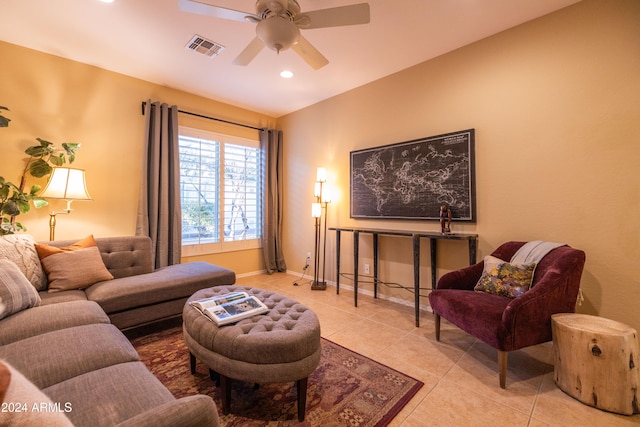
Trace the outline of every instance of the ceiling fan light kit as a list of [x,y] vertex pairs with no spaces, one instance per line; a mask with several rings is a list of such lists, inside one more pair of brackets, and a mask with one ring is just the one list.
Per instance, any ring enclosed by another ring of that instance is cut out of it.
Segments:
[[266,20],[261,20],[256,27],[256,35],[265,46],[279,53],[280,51],[289,49],[293,45],[297,43],[300,36],[299,28],[291,21],[280,17],[276,17]]
[[297,0],[257,0],[255,14],[235,10],[209,4],[194,0],[179,0],[180,10],[201,15],[256,24],[256,36],[232,63],[239,65],[248,65],[265,46],[278,52],[291,48],[306,62],[314,69],[319,69],[329,62],[309,41],[300,34],[300,29],[310,29],[365,24],[370,22],[369,4],[365,3],[324,9],[302,13]]

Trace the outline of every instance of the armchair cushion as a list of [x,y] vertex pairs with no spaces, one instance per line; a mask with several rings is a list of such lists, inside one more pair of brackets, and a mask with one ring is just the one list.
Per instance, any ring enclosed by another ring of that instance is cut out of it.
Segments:
[[523,294],[530,288],[533,279],[536,263],[510,263],[489,255],[484,258],[484,267],[483,272],[474,289],[475,291],[484,292],[509,298],[516,298]]

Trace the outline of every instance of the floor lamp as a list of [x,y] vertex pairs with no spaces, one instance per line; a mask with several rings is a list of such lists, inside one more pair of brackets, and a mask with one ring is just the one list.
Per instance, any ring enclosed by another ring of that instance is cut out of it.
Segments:
[[[326,258],[326,243],[327,221],[327,211],[330,201],[329,193],[326,187],[326,172],[324,168],[318,168],[316,180],[314,188],[314,195],[317,201],[312,204],[312,216],[315,220],[315,245],[314,268],[314,277],[311,290],[326,290],[325,274]],[[322,275],[320,278],[320,266],[322,262]],[[324,218],[324,229],[323,226],[323,216]],[[321,243],[322,245],[322,256],[321,253]]]
[[71,210],[71,202],[75,200],[89,201],[92,200],[86,187],[85,174],[85,170],[59,167],[54,169],[48,182],[45,188],[38,197],[56,199],[62,199],[66,201],[66,210],[58,212],[51,210],[49,223],[50,229],[50,235],[49,240],[53,241],[55,237],[56,215],[61,214],[70,214]]

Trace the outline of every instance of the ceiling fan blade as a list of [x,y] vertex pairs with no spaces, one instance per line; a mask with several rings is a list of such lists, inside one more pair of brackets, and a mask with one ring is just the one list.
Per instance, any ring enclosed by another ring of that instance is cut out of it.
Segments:
[[192,0],[179,0],[179,9],[183,11],[201,15],[210,16],[230,20],[245,22],[247,21],[247,17],[259,18],[256,14],[250,13],[235,10],[212,5],[198,1]]
[[300,15],[307,16],[310,20],[310,24],[301,28],[309,29],[366,24],[370,22],[370,9],[368,3],[362,3],[353,5],[323,9],[307,12]]
[[264,45],[256,36],[243,51],[236,58],[233,62],[233,64],[238,65],[245,66],[249,64],[261,51],[264,47]]
[[306,62],[314,69],[317,70],[328,64],[329,62],[310,42],[301,35],[300,35],[297,44],[292,45],[292,49]]

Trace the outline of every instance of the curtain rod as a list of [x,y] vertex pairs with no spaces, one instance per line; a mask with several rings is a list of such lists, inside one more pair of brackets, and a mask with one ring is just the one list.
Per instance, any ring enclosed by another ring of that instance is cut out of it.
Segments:
[[[265,128],[260,128],[244,124],[234,122],[226,120],[208,116],[203,115],[196,113],[185,111],[178,109],[179,114],[180,113],[189,115],[210,120],[212,120],[228,124],[242,127],[260,131]],[[142,100],[142,115],[144,115],[147,102]]]

